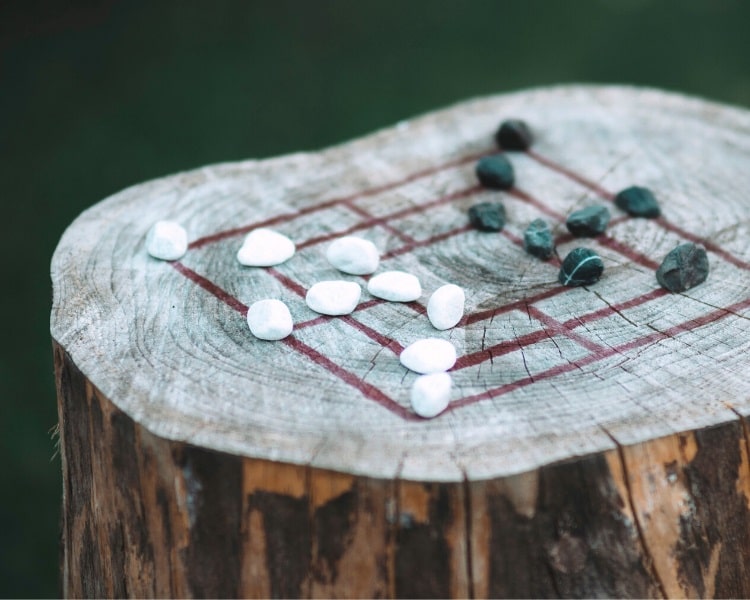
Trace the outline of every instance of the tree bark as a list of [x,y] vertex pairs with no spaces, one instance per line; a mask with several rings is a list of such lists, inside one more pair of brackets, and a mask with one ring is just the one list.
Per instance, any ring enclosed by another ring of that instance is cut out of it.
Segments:
[[[522,92],[467,102],[323,152],[209,167],[125,189],[87,211],[67,230],[54,256],[52,329],[63,459],[63,594],[71,597],[750,597],[750,465],[747,452],[750,399],[745,375],[750,313],[750,231],[750,112],[671,94],[620,87],[571,86]],[[324,260],[325,243],[347,233],[372,239],[382,252],[381,270],[402,269],[418,274],[426,294],[414,304],[384,303],[366,295],[349,317],[318,317],[304,305],[304,291],[317,281],[341,277],[366,285],[366,278],[338,275]],[[417,418],[408,402],[414,376],[398,363],[399,350],[423,336],[450,339],[458,349],[451,405],[431,421]],[[525,118],[536,137],[529,152],[509,152],[517,183],[510,191],[482,191],[472,174],[476,158],[495,152],[493,133],[504,118]],[[653,272],[669,249],[686,241],[704,244],[712,268],[706,283],[680,295],[661,290]],[[244,234],[258,226],[272,227],[292,237],[299,251],[289,262],[270,270],[241,267],[234,257]],[[254,340],[244,320],[248,304],[272,296],[289,304],[296,330],[283,342]],[[147,256],[144,235],[156,219],[178,220],[189,230],[190,248],[184,259],[168,264]],[[467,292],[466,316],[455,329],[439,333],[426,320],[428,294],[445,282],[460,284]],[[605,261],[604,277],[594,285],[573,289],[558,284],[559,258],[580,244],[593,248]],[[564,231],[565,215],[591,204],[606,204],[614,215],[606,233],[594,239],[574,239]],[[614,193],[633,184],[653,189],[664,212],[658,220],[629,218],[612,204]],[[542,216],[553,226],[559,256],[545,263],[524,253],[521,241],[526,224]],[[503,201],[509,221],[502,233],[487,234],[467,228],[466,210],[477,201]]]

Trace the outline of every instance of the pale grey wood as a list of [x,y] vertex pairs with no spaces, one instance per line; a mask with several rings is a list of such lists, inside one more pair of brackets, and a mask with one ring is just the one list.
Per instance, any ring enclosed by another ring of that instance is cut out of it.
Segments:
[[[731,420],[750,411],[746,364],[750,341],[747,309],[692,331],[617,355],[427,421],[406,421],[359,394],[354,388],[283,345],[253,339],[241,315],[145,252],[145,234],[156,219],[172,219],[184,224],[191,240],[358,192],[467,155],[492,149],[492,135],[501,119],[520,116],[532,124],[537,137],[534,149],[614,191],[636,183],[655,189],[669,221],[716,242],[742,260],[750,261],[750,112],[660,91],[622,87],[562,86],[478,99],[417,118],[358,140],[319,152],[205,167],[131,187],[86,210],[66,231],[51,262],[54,291],[51,332],[88,379],[122,410],[157,436],[246,456],[271,459],[375,477],[438,481],[494,478],[530,471],[544,464],[638,442]],[[471,232],[389,261],[386,267],[410,270],[421,276],[424,302],[441,283],[466,284],[468,312],[499,306],[556,286],[554,269],[527,256],[504,238]],[[660,298],[628,313],[588,324],[576,331],[605,346],[614,346],[748,298],[750,274],[712,256],[709,281],[688,293]],[[406,408],[412,378],[393,355],[341,321],[295,332],[298,338],[385,391]],[[469,327],[437,333],[423,315],[391,305],[357,313],[357,319],[405,344],[427,335],[451,339],[461,355],[541,328],[519,310]],[[248,304],[265,296],[285,299],[296,322],[314,317],[302,300],[265,273],[239,266],[234,257],[242,235],[188,253],[183,262]],[[657,288],[652,271],[602,247],[606,275],[596,286],[552,297],[537,305],[560,322]],[[545,341],[522,353],[512,353],[454,375],[456,399],[541,371],[562,359],[575,361],[587,352],[569,340]],[[472,163],[419,179],[357,203],[375,214],[384,214],[463,189],[474,182]],[[511,156],[520,186],[562,214],[598,200],[593,192],[517,153]],[[539,211],[505,194],[486,192],[393,224],[422,238],[464,222],[466,208],[481,198],[501,198],[508,210],[508,230],[518,236]],[[648,220],[632,220],[617,226],[632,247],[657,261],[680,240]],[[343,206],[277,226],[297,241],[345,228],[361,218]],[[336,276],[319,245],[300,252],[281,270],[305,284]],[[403,243],[382,229],[360,232],[386,251]]]

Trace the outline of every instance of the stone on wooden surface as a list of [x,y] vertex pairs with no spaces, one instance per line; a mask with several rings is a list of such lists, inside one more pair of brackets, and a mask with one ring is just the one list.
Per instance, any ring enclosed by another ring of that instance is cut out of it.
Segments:
[[660,216],[661,212],[660,207],[652,191],[646,187],[636,186],[631,186],[619,192],[615,198],[615,204],[620,208],[632,216],[650,218],[655,218]]
[[530,128],[525,121],[518,119],[510,119],[502,122],[496,133],[495,139],[499,147],[505,150],[513,150],[520,151],[527,150],[531,145],[533,141],[533,136]]
[[501,231],[505,225],[506,219],[506,214],[504,206],[498,202],[481,202],[470,207],[468,213],[470,223],[477,229],[481,231],[494,232]]
[[417,373],[426,374],[443,372],[453,367],[457,359],[456,350],[451,342],[437,338],[424,338],[409,345],[400,353],[400,362],[407,368]]
[[369,280],[367,288],[369,293],[374,296],[385,300],[397,302],[410,302],[418,299],[422,293],[421,285],[418,278],[415,275],[401,271],[387,271],[374,276]]
[[682,292],[692,288],[702,283],[707,279],[709,271],[709,264],[705,247],[691,242],[679,245],[667,254],[656,272],[656,278],[660,285],[671,292]]
[[558,279],[560,283],[566,286],[574,287],[593,284],[599,280],[602,274],[604,267],[602,260],[594,251],[588,248],[580,247],[571,251],[564,259],[561,266]]
[[361,294],[361,288],[358,283],[349,281],[336,280],[334,281],[323,281],[315,284],[306,292],[306,302],[309,308],[321,314],[333,316],[347,315],[353,312],[359,301]]
[[276,299],[265,299],[253,303],[248,309],[247,316],[247,320],[251,333],[256,337],[263,340],[273,341],[280,340],[290,335],[293,329],[293,321],[289,310],[285,303]]
[[148,232],[146,242],[147,252],[153,257],[162,260],[172,261],[180,259],[186,252],[188,247],[187,234],[184,228],[179,224],[173,221],[163,220],[155,223]]
[[446,409],[449,404],[452,386],[452,378],[448,373],[444,372],[436,373],[419,376],[414,382],[412,386],[410,398],[412,407],[416,414],[424,418],[431,418],[437,416]]
[[464,291],[461,287],[454,284],[446,284],[437,289],[430,297],[427,307],[427,314],[430,321],[435,328],[441,330],[449,329],[458,324],[464,313],[465,295]]
[[353,236],[345,236],[334,241],[330,244],[326,252],[326,257],[330,264],[342,272],[355,275],[363,275],[370,274],[376,271],[379,265],[379,253],[376,247],[371,241]]
[[492,189],[506,190],[513,187],[515,180],[515,175],[512,165],[506,156],[502,154],[496,154],[483,157],[478,161],[475,170],[478,179],[484,187]]
[[577,237],[594,237],[604,232],[610,219],[610,212],[605,206],[599,205],[587,207],[576,211],[570,214],[566,221],[566,225],[571,234]]
[[524,232],[524,248],[528,253],[541,259],[546,260],[550,258],[554,251],[554,242],[552,232],[548,223],[543,219],[539,218],[532,221]]
[[295,254],[295,245],[288,237],[271,229],[265,228],[259,228],[249,232],[236,256],[238,260],[243,266],[266,267],[276,266],[285,262]]

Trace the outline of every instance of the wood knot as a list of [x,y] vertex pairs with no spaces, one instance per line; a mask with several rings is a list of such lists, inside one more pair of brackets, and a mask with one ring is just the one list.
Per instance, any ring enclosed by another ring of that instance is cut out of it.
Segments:
[[557,571],[566,574],[576,573],[582,570],[585,566],[588,550],[587,544],[582,538],[563,532],[557,542],[548,546],[547,551],[551,566]]

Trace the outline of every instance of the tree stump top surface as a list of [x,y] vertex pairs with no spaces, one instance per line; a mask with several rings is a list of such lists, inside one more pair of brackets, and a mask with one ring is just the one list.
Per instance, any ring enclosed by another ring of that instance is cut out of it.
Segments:
[[[53,258],[52,334],[91,382],[136,421],[159,436],[226,452],[382,478],[445,481],[501,477],[552,462],[731,420],[750,411],[746,363],[750,340],[750,112],[659,91],[620,87],[564,86],[478,99],[407,121],[360,139],[319,152],[211,166],[130,187],[87,210],[66,231]],[[458,349],[452,401],[448,411],[430,421],[415,417],[408,402],[414,377],[397,361],[400,349],[423,336],[450,339]],[[373,240],[383,254],[380,270],[403,269],[419,276],[425,293],[417,303],[378,302],[367,295],[365,278],[338,274],[325,260],[326,243],[348,232]],[[600,282],[584,288],[564,288],[557,283],[559,261],[542,262],[525,253],[520,242],[527,223],[540,216],[552,223],[560,258],[576,246],[588,246],[601,255],[606,269]],[[518,187],[506,192],[479,189],[473,170],[478,157],[495,151],[493,133],[506,118],[522,118],[530,124],[536,137],[531,152],[509,152]],[[705,283],[685,293],[672,294],[660,289],[653,272],[667,252],[687,240],[707,247],[711,271]],[[294,239],[298,254],[274,269],[244,268],[234,258],[246,232],[267,225]],[[306,307],[303,293],[316,281],[342,278],[363,284],[359,309],[349,317],[320,317]],[[246,306],[265,297],[285,300],[295,320],[295,332],[283,342],[263,342],[252,337],[245,321]],[[456,328],[439,333],[429,324],[424,308],[430,293],[446,282],[466,288],[466,318]],[[155,260],[145,252],[145,236],[154,221],[163,219],[180,221],[192,242],[186,257],[174,264]],[[581,240],[568,237],[563,221],[572,210],[599,203],[609,206],[613,217],[605,236]],[[612,194],[633,184],[652,188],[664,212],[658,220],[630,218],[612,204]],[[479,201],[502,201],[509,219],[500,235],[468,229],[466,211]]]

